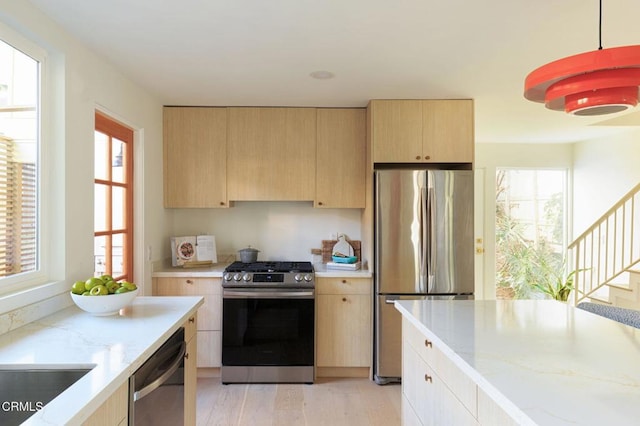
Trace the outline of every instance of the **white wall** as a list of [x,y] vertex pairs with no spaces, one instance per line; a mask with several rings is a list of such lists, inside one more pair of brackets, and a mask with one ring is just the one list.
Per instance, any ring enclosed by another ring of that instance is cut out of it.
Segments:
[[[150,283],[151,262],[145,260],[145,247],[151,246],[156,259],[160,258],[162,245],[168,236],[170,214],[162,206],[162,164],[162,103],[130,81],[103,59],[97,56],[26,1],[0,0],[0,21],[47,50],[50,78],[49,84],[51,104],[45,106],[51,112],[43,139],[48,155],[55,158],[54,166],[45,177],[47,181],[55,183],[52,187],[54,207],[47,218],[57,237],[48,248],[55,259],[53,276],[57,282],[47,290],[31,295],[23,302],[0,300],[0,314],[16,308],[16,304],[35,303],[43,294],[50,309],[72,303],[67,293],[69,283],[90,276],[93,271],[93,159],[94,110],[100,108],[137,130],[135,151],[136,217],[135,229],[137,244],[135,280],[143,285]],[[40,315],[44,312],[36,304],[32,311],[32,315]],[[150,294],[150,284],[145,292]]]
[[[236,202],[234,207],[227,209],[178,209],[174,211],[173,231],[175,236],[202,234],[214,234],[218,253],[233,254],[249,245],[259,250],[259,260],[314,261],[309,249],[322,247],[322,240],[328,240],[332,234],[345,233],[349,239],[360,240],[361,236],[360,220],[361,216],[361,209],[315,209],[310,202]],[[169,242],[167,239],[165,252],[168,257],[170,253]]]
[[574,227],[574,235],[578,236],[592,224],[625,194],[640,182],[640,128],[632,127],[613,138],[586,141],[575,144],[573,169],[574,177],[574,198],[573,207],[575,212]]

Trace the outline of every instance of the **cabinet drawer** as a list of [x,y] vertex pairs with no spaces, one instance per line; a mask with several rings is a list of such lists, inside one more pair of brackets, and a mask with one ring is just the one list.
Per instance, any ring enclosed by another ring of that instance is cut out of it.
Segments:
[[196,295],[214,294],[221,295],[222,293],[221,278],[203,278],[181,277],[176,277],[172,278],[154,278],[154,295],[156,291],[166,293],[162,295],[169,295],[168,293],[174,293],[170,295]]
[[367,295],[372,293],[372,283],[370,278],[357,278],[345,277],[343,278],[317,278],[316,289],[317,294],[360,294]]
[[407,399],[408,403],[414,410],[422,424],[435,426],[444,425],[477,425],[475,414],[470,412],[458,398],[458,395],[451,391],[444,380],[421,358],[412,346],[405,341],[403,345],[403,375],[402,380],[403,394]]
[[444,383],[451,391],[474,416],[477,414],[477,387],[474,381],[467,376],[452,360],[439,349],[435,343],[430,340],[411,323],[403,317],[403,339],[407,340],[419,356],[430,368],[434,370]]
[[221,330],[222,310],[221,279],[217,278],[154,278],[153,294],[157,296],[202,296],[204,299],[204,304],[198,309],[198,330]]

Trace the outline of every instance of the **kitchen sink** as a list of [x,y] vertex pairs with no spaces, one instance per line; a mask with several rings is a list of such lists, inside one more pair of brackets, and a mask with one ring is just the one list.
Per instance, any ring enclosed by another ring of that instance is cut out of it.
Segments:
[[37,364],[29,365],[22,364],[16,365],[0,365],[0,425],[19,425],[90,371],[95,365],[41,365]]

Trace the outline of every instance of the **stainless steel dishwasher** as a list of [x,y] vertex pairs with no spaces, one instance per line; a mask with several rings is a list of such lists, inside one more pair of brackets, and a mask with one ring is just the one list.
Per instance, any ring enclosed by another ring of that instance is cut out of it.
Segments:
[[129,379],[129,425],[165,425],[169,426],[182,425],[184,421],[184,358],[186,350],[186,343],[184,339],[184,328],[179,328]]

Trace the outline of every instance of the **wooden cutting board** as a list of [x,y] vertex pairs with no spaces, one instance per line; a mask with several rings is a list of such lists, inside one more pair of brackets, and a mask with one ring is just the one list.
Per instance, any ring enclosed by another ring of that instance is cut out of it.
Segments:
[[[332,256],[333,248],[338,242],[338,240],[322,240],[322,263],[332,262]],[[355,255],[358,259],[359,262],[361,259],[361,241],[346,239],[353,248],[354,252],[354,257]]]

